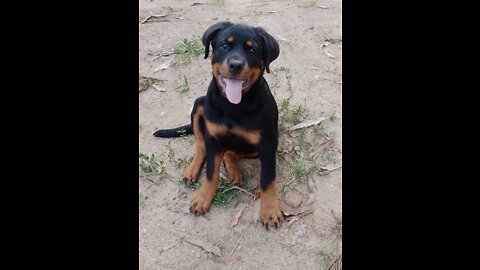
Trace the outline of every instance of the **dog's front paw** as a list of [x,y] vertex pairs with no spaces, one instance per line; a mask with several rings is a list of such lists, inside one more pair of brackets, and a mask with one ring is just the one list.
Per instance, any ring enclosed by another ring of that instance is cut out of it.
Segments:
[[275,182],[272,182],[265,191],[261,191],[260,194],[261,201],[260,216],[262,224],[268,229],[274,226],[278,229],[280,222],[284,220],[284,216],[281,210],[276,188]]
[[188,166],[187,167],[184,172],[182,177],[185,184],[189,185],[198,180],[200,174],[201,166],[194,164],[193,163]]
[[275,226],[275,228],[279,228],[280,222],[284,220],[284,216],[279,205],[278,199],[276,199],[272,201],[266,201],[262,197],[260,215],[262,224],[268,229],[271,227]]
[[191,212],[197,216],[202,215],[208,212],[210,208],[212,202],[215,196],[215,194],[211,194],[203,192],[202,193],[200,189],[199,191],[196,192],[196,193],[190,204],[190,212]]

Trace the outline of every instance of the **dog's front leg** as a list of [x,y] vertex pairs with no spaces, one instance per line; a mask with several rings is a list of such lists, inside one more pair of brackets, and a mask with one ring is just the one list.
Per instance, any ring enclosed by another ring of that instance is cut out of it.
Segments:
[[276,156],[277,144],[272,142],[260,143],[259,156],[261,163],[261,176],[260,180],[261,192],[260,191],[261,205],[260,216],[262,223],[267,228],[275,226],[277,229],[284,216],[280,207],[275,181],[276,175]]
[[200,215],[204,214],[209,211],[212,202],[216,194],[216,190],[219,184],[220,175],[220,168],[223,157],[224,151],[213,138],[206,138],[206,178],[203,182],[201,187],[196,193],[190,204],[190,211],[196,215]]

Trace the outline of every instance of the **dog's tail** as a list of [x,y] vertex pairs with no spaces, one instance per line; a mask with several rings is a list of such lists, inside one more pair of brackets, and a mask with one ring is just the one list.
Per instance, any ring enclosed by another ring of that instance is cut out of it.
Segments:
[[156,137],[179,137],[181,136],[193,134],[193,132],[192,125],[190,124],[171,129],[161,129],[156,131],[153,135]]

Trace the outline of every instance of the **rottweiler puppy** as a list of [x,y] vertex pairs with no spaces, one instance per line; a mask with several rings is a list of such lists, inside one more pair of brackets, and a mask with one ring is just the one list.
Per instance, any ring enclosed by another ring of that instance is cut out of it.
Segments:
[[279,43],[262,28],[227,22],[220,22],[209,27],[203,35],[202,42],[205,47],[205,60],[209,55],[210,44],[212,48],[212,70],[213,76],[206,95],[196,99],[191,114],[191,124],[172,129],[157,130],[153,135],[157,137],[177,137],[183,134],[194,134],[196,140],[194,158],[183,174],[183,181],[188,184],[198,180],[201,169],[206,160],[206,179],[191,201],[190,210],[196,215],[204,214],[209,210],[219,184],[219,174],[222,160],[233,185],[242,185],[242,177],[236,162],[242,158],[259,158],[261,163],[260,194],[261,204],[260,219],[267,229],[273,226],[277,227],[284,218],[279,203],[275,181],[276,175],[276,154],[278,142],[278,111],[276,102],[263,75],[264,71],[270,72],[269,64],[279,56]]

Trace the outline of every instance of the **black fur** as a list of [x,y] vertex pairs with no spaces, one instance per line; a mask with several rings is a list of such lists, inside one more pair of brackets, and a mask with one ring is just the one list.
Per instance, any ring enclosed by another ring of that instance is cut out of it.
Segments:
[[193,134],[193,132],[192,125],[190,124],[176,128],[170,129],[165,129],[156,131],[153,135],[156,137],[179,137],[183,135],[189,135]]
[[[278,112],[277,105],[266,81],[263,77],[264,70],[269,71],[269,64],[279,56],[279,46],[276,40],[263,29],[258,27],[252,27],[242,24],[233,24],[229,22],[220,22],[208,28],[202,37],[202,41],[205,46],[205,58],[208,58],[210,43],[213,50],[212,64],[221,63],[233,57],[244,60],[250,68],[260,70],[260,75],[247,92],[243,94],[240,104],[231,104],[217,84],[215,77],[211,81],[206,95],[197,99],[191,114],[193,124],[193,116],[201,105],[204,109],[203,116],[200,120],[199,128],[204,136],[206,147],[206,165],[207,179],[211,179],[214,170],[213,163],[215,156],[227,150],[231,150],[239,154],[257,154],[261,162],[261,188],[265,189],[276,177],[276,154],[278,143]],[[243,138],[228,132],[223,136],[215,138],[210,136],[206,130],[204,119],[216,124],[223,124],[230,129],[236,127],[249,131],[258,131],[262,135],[259,144],[250,144]],[[166,130],[158,130],[153,134],[158,137],[179,137],[178,129],[186,129],[188,134],[192,134],[192,124],[178,128]],[[228,37],[233,37],[233,44],[225,42]],[[252,46],[244,45],[247,40],[252,41]]]

